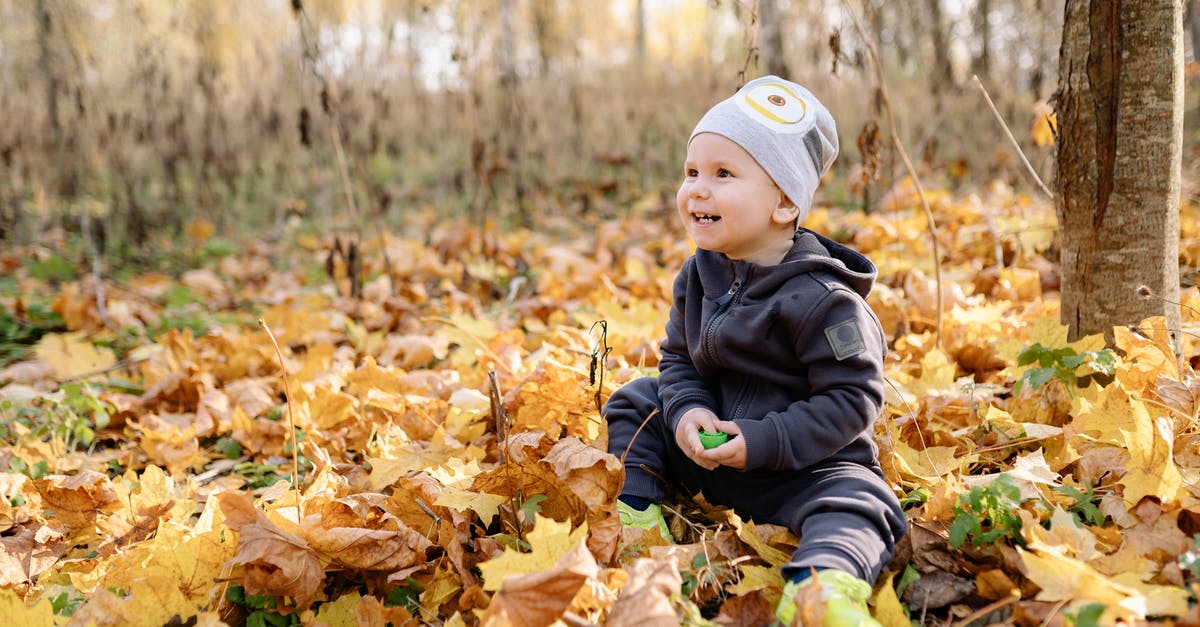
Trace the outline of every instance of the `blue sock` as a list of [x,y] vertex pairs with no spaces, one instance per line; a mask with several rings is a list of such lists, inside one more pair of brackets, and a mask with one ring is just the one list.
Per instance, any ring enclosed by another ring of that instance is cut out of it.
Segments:
[[804,567],[791,576],[790,581],[797,583],[803,582],[808,579],[813,575],[814,571],[818,572],[828,569],[824,567]]
[[621,495],[617,498],[637,511],[645,511],[649,506],[653,504],[652,500],[646,498],[628,495]]

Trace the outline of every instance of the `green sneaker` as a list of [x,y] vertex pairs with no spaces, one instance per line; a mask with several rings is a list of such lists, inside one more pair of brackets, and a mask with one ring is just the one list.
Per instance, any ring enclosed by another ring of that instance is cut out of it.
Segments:
[[661,505],[656,503],[651,504],[644,510],[637,510],[619,499],[617,503],[620,522],[625,526],[639,528],[647,530],[657,530],[664,539],[673,543],[673,539],[662,512]]
[[795,595],[801,589],[812,584],[814,579],[821,585],[821,600],[826,604],[822,627],[881,627],[881,624],[872,617],[866,603],[873,589],[869,583],[843,571],[830,569],[821,571],[799,583],[790,580],[785,586],[776,613],[777,619],[785,626],[790,626],[797,610]]

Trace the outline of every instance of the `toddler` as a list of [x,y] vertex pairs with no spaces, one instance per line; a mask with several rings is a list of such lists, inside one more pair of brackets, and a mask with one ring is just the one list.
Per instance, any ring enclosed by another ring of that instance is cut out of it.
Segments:
[[[829,111],[805,88],[774,75],[755,79],[707,112],[690,135],[677,202],[678,217],[697,248],[678,273],[657,376],[635,380],[616,391],[605,406],[611,454],[624,457],[625,481],[618,505],[623,523],[667,532],[661,511],[665,480],[754,521],[784,525],[799,535],[799,546],[782,570],[786,583],[776,616],[789,625],[795,613],[794,594],[816,577],[827,605],[825,625],[876,625],[865,605],[873,584],[907,527],[904,514],[880,470],[872,432],[883,403],[882,360],[887,345],[879,322],[865,300],[876,276],[875,266],[866,256],[800,226],[818,184],[839,151],[835,123]],[[723,432],[729,440],[710,449],[702,446],[701,432]]]

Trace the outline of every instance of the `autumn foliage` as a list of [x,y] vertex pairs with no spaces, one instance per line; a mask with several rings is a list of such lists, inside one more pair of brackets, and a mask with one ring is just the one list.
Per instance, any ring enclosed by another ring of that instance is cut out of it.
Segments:
[[[3,302],[11,319],[28,320],[38,295],[57,293],[51,305],[66,327],[44,335],[0,373],[0,546],[0,604],[6,617],[25,625],[288,624],[607,625],[762,624],[770,619],[783,584],[777,570],[797,541],[786,529],[745,520],[700,498],[667,500],[676,545],[619,525],[614,505],[622,480],[620,459],[606,452],[601,403],[618,385],[654,370],[674,271],[690,251],[669,214],[650,201],[618,220],[526,230],[421,221],[362,240],[363,298],[350,298],[346,270],[330,254],[333,238],[298,236],[270,244],[255,240],[182,274],[54,283],[29,275],[23,260],[51,254],[37,247],[6,252],[0,264],[16,274],[20,295]],[[1160,320],[1116,330],[1114,347],[1095,336],[1070,344],[1058,319],[1053,206],[998,186],[970,197],[930,194],[939,229],[944,310],[939,313],[926,224],[911,187],[901,183],[872,215],[813,211],[807,224],[870,255],[881,270],[871,300],[890,338],[888,403],[876,430],[883,468],[911,522],[904,548],[875,587],[873,611],[882,624],[1195,624],[1200,547],[1200,378],[1194,373],[1199,294],[1185,290],[1184,358],[1178,360]],[[1184,207],[1184,264],[1195,262],[1195,207]],[[800,619],[811,621],[822,609],[814,599],[800,599]]]

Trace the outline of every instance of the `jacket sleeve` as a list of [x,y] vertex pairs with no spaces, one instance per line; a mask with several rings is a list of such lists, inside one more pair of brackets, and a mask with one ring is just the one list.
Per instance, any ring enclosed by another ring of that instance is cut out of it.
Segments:
[[[683,413],[694,407],[705,407],[716,412],[716,401],[693,362],[688,343],[688,300],[689,284],[694,280],[697,287],[693,292],[693,298],[702,298],[702,290],[698,289],[699,280],[695,270],[695,258],[688,258],[674,281],[672,304],[666,328],[666,337],[660,346],[659,379],[659,392],[665,418],[673,433]],[[692,324],[699,324],[699,314],[695,314]],[[693,303],[695,310],[699,311],[701,303]]]
[[809,397],[794,402],[782,411],[768,413],[761,419],[738,420],[738,424],[746,440],[747,462],[745,469],[766,468],[784,470],[802,469],[832,456],[871,429],[883,406],[883,359],[887,344],[877,318],[861,298],[845,289],[834,289],[813,308],[807,320],[799,321],[793,336],[797,357],[810,382]]

